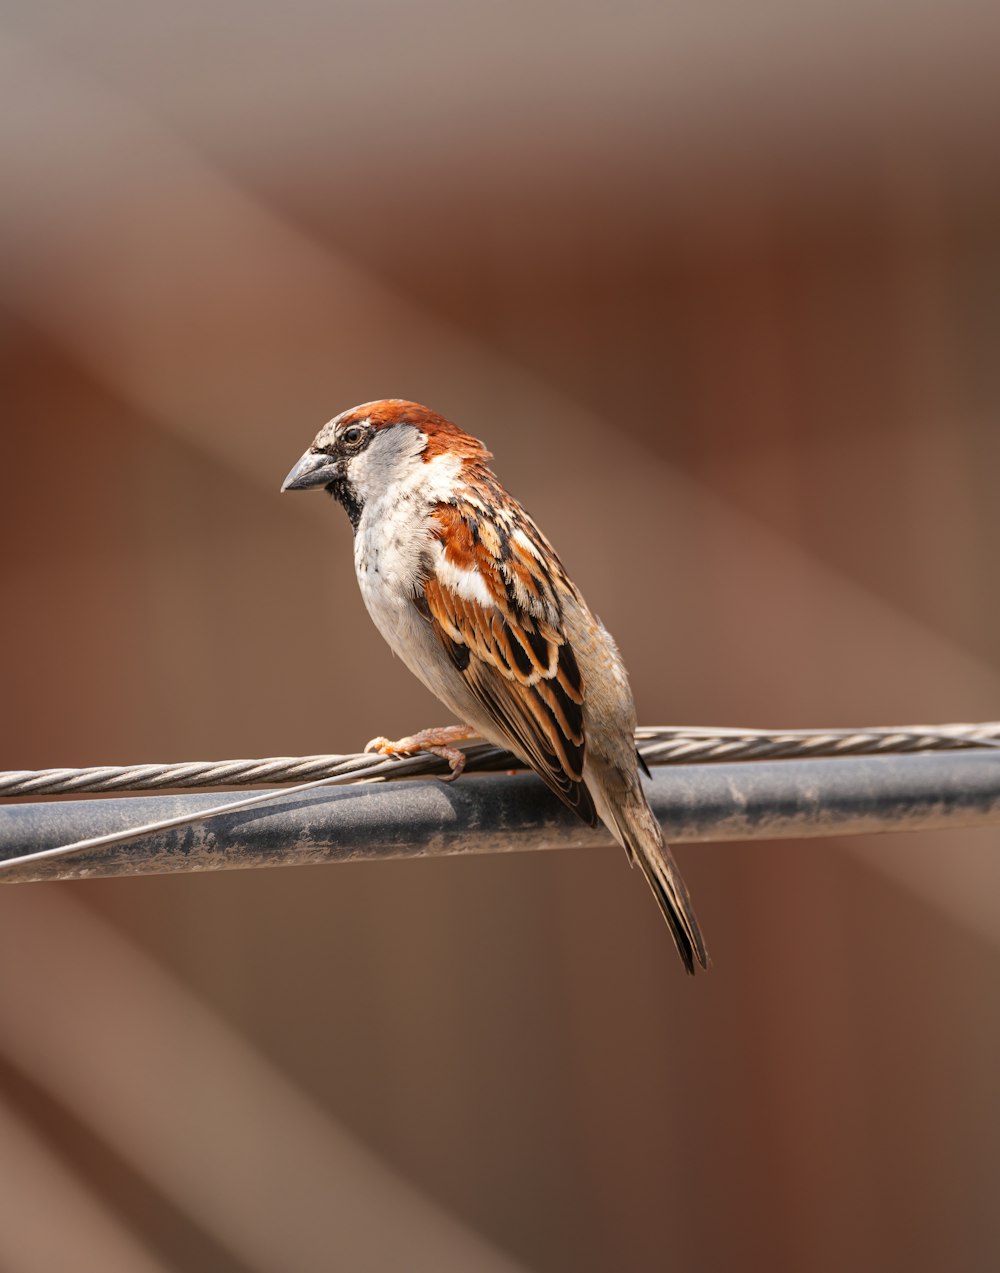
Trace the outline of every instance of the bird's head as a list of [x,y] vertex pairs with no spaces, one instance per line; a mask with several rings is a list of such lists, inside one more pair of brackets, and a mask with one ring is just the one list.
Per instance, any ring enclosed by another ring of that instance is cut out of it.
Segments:
[[356,406],[339,414],[322,427],[313,442],[284,480],[282,491],[324,488],[344,506],[356,531],[365,505],[383,496],[402,483],[408,486],[423,477],[437,485],[447,472],[456,479],[465,464],[485,463],[491,456],[482,444],[446,419],[420,404],[400,399],[384,399]]

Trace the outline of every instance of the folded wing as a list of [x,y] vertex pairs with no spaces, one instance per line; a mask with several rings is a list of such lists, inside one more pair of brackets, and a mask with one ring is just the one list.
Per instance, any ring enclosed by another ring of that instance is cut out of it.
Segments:
[[559,588],[572,589],[554,554],[530,519],[517,506],[505,501],[503,515],[489,515],[485,505],[440,504],[435,513],[433,546],[416,605],[432,625],[454,665],[514,752],[520,754],[568,807],[593,826],[597,822],[596,809],[582,777],[585,748],[583,709],[584,683],[563,627]]

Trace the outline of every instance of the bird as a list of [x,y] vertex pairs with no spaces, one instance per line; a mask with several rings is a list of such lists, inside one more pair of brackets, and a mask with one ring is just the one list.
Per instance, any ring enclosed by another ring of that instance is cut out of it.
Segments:
[[546,536],[489,467],[492,454],[483,443],[425,405],[391,397],[351,407],[326,423],[284,480],[281,491],[325,490],[344,507],[354,532],[354,562],[361,594],[372,621],[392,650],[462,724],[423,731],[404,739],[375,738],[366,748],[388,755],[426,750],[445,756],[456,778],[466,757],[450,744],[476,735],[508,750],[535,772],[561,801],[591,826],[601,820],[650,884],[687,972],[710,965],[705,944],[685,885],[643,791],[635,742],[636,712],[625,668],[613,638],[587,605]]

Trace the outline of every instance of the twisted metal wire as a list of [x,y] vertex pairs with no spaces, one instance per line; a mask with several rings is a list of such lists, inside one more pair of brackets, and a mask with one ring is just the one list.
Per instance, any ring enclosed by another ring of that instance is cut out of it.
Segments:
[[[398,774],[384,770],[385,757],[373,753],[356,754],[76,768],[0,771],[0,797],[13,797],[169,789],[274,786],[338,777],[345,781],[380,781],[448,772],[447,762],[426,752],[408,758]],[[974,724],[864,728],[860,730],[788,731],[687,727],[643,727],[636,731],[637,749],[649,765],[875,754],[1000,747],[1000,721]],[[524,768],[520,761],[505,751],[483,742],[464,746],[467,772]]]

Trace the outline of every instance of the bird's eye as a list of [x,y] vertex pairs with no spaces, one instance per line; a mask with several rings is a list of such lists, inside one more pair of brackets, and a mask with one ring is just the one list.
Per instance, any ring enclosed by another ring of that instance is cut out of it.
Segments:
[[359,445],[364,436],[364,430],[359,426],[354,425],[349,427],[343,432],[342,439],[345,444],[352,447]]

